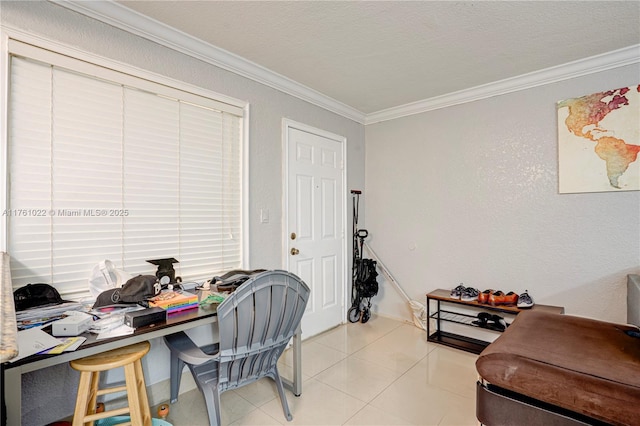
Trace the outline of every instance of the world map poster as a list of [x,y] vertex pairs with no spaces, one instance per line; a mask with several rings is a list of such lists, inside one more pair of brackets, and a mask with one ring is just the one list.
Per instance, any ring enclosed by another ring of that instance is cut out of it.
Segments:
[[640,190],[640,85],[638,85],[593,94],[557,102],[559,151],[559,193],[568,193]]

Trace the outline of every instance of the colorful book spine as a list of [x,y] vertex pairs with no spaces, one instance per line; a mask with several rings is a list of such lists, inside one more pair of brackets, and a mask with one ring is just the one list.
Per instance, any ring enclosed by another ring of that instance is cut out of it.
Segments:
[[168,297],[170,295],[159,295],[162,297],[157,297],[151,300],[150,306],[159,307],[164,309],[170,312],[198,306],[198,298],[195,294],[184,292],[180,293],[176,293]]
[[197,304],[198,302],[197,296],[196,298],[177,301],[172,302],[170,303],[157,305],[163,308],[168,310],[181,307],[182,306],[186,305]]
[[171,314],[177,312],[200,307],[199,306],[199,305],[196,301],[195,303],[182,305],[181,306],[177,306],[170,309],[167,309],[167,314]]

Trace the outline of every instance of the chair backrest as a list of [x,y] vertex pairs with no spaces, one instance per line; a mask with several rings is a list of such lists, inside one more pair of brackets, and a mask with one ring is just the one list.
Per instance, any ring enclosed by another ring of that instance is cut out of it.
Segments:
[[265,376],[272,376],[277,362],[299,325],[305,310],[310,292],[309,287],[299,278],[290,272],[274,270],[256,275],[243,284],[223,302],[217,308],[219,328],[219,365],[218,384],[220,391],[237,387]]

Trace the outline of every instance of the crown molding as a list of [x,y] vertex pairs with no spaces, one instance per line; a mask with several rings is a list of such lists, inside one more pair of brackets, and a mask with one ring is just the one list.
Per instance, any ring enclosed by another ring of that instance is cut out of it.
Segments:
[[263,84],[308,102],[362,124],[367,116],[362,112],[284,76],[237,55],[203,41],[112,1],[52,0],[48,1],[95,19],[203,61],[210,64]]
[[625,48],[533,72],[502,80],[443,95],[430,98],[367,114],[364,125],[367,125],[452,106],[532,88],[628,65],[640,63],[640,43]]
[[367,125],[510,93],[536,87],[632,64],[640,63],[640,44],[634,45],[606,53],[506,79],[366,114],[360,111],[286,77],[239,56],[198,39],[125,7],[111,0],[94,1],[72,0],[48,0],[54,3],[193,57],[218,67],[232,72],[306,101],[359,123]]

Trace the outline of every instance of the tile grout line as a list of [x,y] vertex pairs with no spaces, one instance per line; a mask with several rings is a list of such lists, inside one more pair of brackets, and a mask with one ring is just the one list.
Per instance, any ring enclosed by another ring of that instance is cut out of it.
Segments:
[[[432,347],[424,356],[419,359],[391,382],[387,385],[379,392],[368,401],[362,401],[366,404],[352,416],[343,423],[344,426],[350,420],[367,407],[370,407],[376,409],[380,409],[370,403],[378,397],[388,389],[395,383],[407,374],[413,368],[425,358],[429,356],[429,354],[438,347]],[[367,348],[367,347],[401,327],[404,324],[400,324],[378,338],[374,340],[358,350],[348,355],[346,359]],[[411,421],[403,417],[400,418],[410,424],[414,424]],[[369,362],[365,360],[362,360],[358,358],[354,357],[354,359]],[[335,389],[332,385],[327,385]]]

